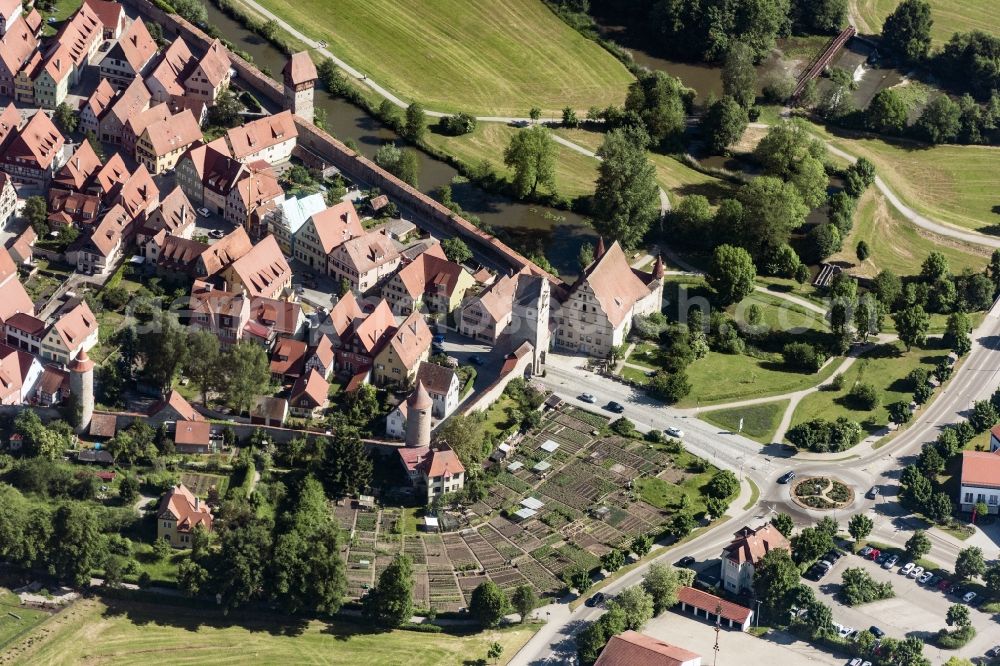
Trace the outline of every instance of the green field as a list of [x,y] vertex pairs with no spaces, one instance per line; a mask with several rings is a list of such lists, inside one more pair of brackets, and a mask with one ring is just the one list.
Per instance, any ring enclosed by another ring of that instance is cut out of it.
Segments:
[[[904,379],[915,367],[922,366],[929,371],[941,360],[947,356],[947,350],[934,347],[922,348],[915,347],[908,353],[902,343],[897,342],[878,347],[865,357],[855,362],[844,374],[843,389],[837,391],[823,390],[809,394],[803,398],[796,409],[792,419],[792,426],[817,418],[832,420],[843,416],[860,423],[871,434],[888,424],[888,416],[885,405],[895,402],[912,400],[912,389]],[[848,391],[859,381],[873,385],[880,395],[881,403],[875,410],[867,411],[859,408],[848,398]]]
[[3,654],[8,645],[16,641],[39,624],[49,617],[49,613],[39,610],[22,607],[17,595],[4,588],[0,588],[0,654]]
[[[701,491],[702,487],[709,482],[718,469],[712,466],[708,466],[707,470],[696,475],[685,478],[680,484],[668,482],[658,477],[643,477],[636,479],[635,484],[636,491],[642,500],[661,509],[674,509],[679,508],[682,496],[688,497],[691,512],[696,514],[705,509],[705,497]],[[677,466],[682,469],[695,460],[695,456],[685,452],[677,456],[675,461]]]
[[564,23],[539,0],[484,0],[480,2],[449,0],[265,0],[260,3],[306,35],[327,42],[330,50],[370,78],[407,101],[415,100],[436,111],[526,117],[531,106],[538,106],[551,117],[567,105],[578,109],[622,103],[632,76],[624,66],[596,43],[586,39]]
[[[507,124],[479,122],[475,131],[467,135],[455,137],[439,134],[433,131],[427,133],[426,141],[433,146],[461,160],[470,166],[476,166],[484,160],[488,161],[502,177],[512,178],[513,172],[503,164],[503,155],[513,136],[520,130]],[[593,195],[597,176],[598,160],[556,143],[556,177],[555,190],[559,195],[571,198]]]
[[[980,30],[995,34],[1000,32],[1000,17],[995,0],[929,0],[933,20],[932,35],[935,46],[939,46],[950,39],[955,32],[964,32],[972,30]],[[900,0],[852,0],[853,14],[858,18],[858,30],[865,34],[880,33],[885,19],[896,7]]]
[[201,498],[207,498],[211,487],[215,486],[219,497],[225,497],[226,491],[229,485],[229,477],[224,475],[204,473],[185,472],[181,474],[181,482],[191,490],[194,495]]
[[358,666],[403,664],[414,666],[467,663],[469,659],[485,658],[489,644],[495,640],[505,646],[501,662],[505,664],[536,630],[532,627],[518,626],[509,630],[484,632],[468,636],[401,631],[369,632],[363,624],[329,624],[315,620],[300,625],[275,616],[226,616],[215,610],[112,600],[104,602],[88,598],[48,622],[29,647],[14,654],[13,663],[26,665],[159,663],[203,665],[247,663],[274,664],[349,664]]
[[[941,251],[948,259],[952,272],[958,274],[967,268],[978,272],[988,260],[989,250],[982,246],[976,246],[953,239],[942,237],[920,229],[905,219],[877,190],[871,189],[859,201],[852,231],[844,243],[844,248],[839,254],[833,255],[829,261],[856,264],[850,273],[866,277],[873,277],[883,270],[889,270],[901,276],[918,274],[923,261],[933,251]],[[859,263],[856,256],[856,245],[861,240],[865,240],[871,251],[871,255],[866,261]]]
[[758,291],[754,291],[739,303],[726,310],[738,323],[746,323],[749,308],[755,304],[762,312],[761,324],[773,330],[786,331],[806,330],[823,331],[827,330],[826,322],[822,315],[811,311],[797,304],[768,293]]
[[699,415],[702,420],[735,433],[740,428],[740,419],[743,418],[743,425],[742,434],[765,445],[771,443],[783,415],[789,403],[789,399],[759,404],[706,412]]
[[692,388],[691,393],[679,403],[679,407],[701,406],[788,393],[815,386],[830,376],[841,361],[835,358],[818,373],[808,374],[784,369],[779,362],[763,360],[744,355],[733,355],[711,352],[705,358],[695,361],[688,367],[687,372]]
[[901,142],[891,143],[878,139],[859,139],[834,136],[816,125],[812,125],[813,132],[827,139],[831,144],[853,155],[869,157],[876,165],[879,174],[899,198],[911,208],[937,221],[984,232],[997,233],[1000,228],[1000,215],[994,210],[998,204],[997,193],[1000,189],[1000,150],[994,147],[945,145],[932,147]]

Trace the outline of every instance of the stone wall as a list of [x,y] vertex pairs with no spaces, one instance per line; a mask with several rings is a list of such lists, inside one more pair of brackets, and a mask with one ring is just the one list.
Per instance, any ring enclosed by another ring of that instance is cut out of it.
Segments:
[[[473,399],[463,405],[459,410],[464,413],[469,413],[486,410],[500,398],[508,384],[515,378],[525,378],[525,370],[532,367],[533,361],[533,355],[530,343],[525,342],[522,346],[528,348],[526,353],[522,353],[519,358],[509,359],[510,365],[506,364],[500,376],[487,388],[475,395]],[[523,350],[519,349],[518,354]]]

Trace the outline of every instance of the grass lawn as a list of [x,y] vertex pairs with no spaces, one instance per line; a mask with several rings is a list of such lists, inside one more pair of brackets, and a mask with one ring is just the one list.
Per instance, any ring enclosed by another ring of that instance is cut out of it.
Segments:
[[19,638],[49,617],[49,613],[42,611],[21,606],[17,595],[4,588],[0,588],[0,653],[2,653],[5,647]]
[[327,41],[329,49],[366,75],[408,101],[417,100],[430,109],[449,112],[465,111],[478,115],[526,116],[530,107],[539,106],[552,118],[566,105],[578,109],[622,103],[632,77],[625,67],[597,44],[576,33],[538,0],[489,0],[473,3],[457,0],[265,0],[261,3],[308,36]]
[[[520,129],[502,123],[478,123],[476,130],[470,134],[456,137],[448,136],[431,131],[426,134],[426,141],[436,147],[472,166],[486,160],[490,162],[500,175],[512,180],[513,172],[504,165],[503,155],[512,138]],[[593,195],[599,161],[556,143],[556,156],[555,191],[560,195],[572,198]]]
[[[705,509],[705,498],[701,493],[700,489],[711,480],[712,476],[718,471],[714,466],[708,466],[706,471],[686,478],[681,484],[669,483],[657,477],[642,477],[635,480],[635,488],[639,498],[651,505],[664,509],[679,508],[682,496],[687,496],[690,501],[690,512],[697,514]],[[683,454],[677,458],[679,466],[685,467],[685,460],[693,460],[693,455],[688,458],[689,454]]]
[[362,624],[309,621],[300,624],[282,617],[257,614],[244,617],[239,612],[226,616],[216,610],[110,600],[87,599],[78,603],[63,616],[57,616],[47,625],[46,635],[37,635],[34,643],[18,654],[13,663],[34,665],[80,663],[120,664],[157,663],[212,665],[244,662],[296,664],[312,663],[366,665],[399,664],[418,666],[437,664],[461,664],[467,659],[485,657],[490,642],[499,641],[504,648],[502,662],[506,663],[537,629],[526,625],[463,636],[402,631],[371,632]]
[[[936,348],[914,348],[908,353],[900,342],[878,346],[867,356],[855,362],[845,373],[844,389],[837,391],[819,391],[806,396],[798,405],[792,419],[794,425],[817,418],[832,420],[842,416],[858,422],[871,434],[888,424],[888,416],[885,405],[899,401],[909,402],[912,398],[912,390],[905,378],[915,367],[922,366],[929,370],[947,355],[947,350]],[[869,411],[859,408],[851,402],[847,392],[859,381],[872,384],[880,394],[880,404],[876,409]]]
[[516,402],[507,395],[502,395],[486,412],[484,427],[484,434],[494,433],[498,434],[507,428],[511,423],[507,412],[507,408],[516,406]]
[[[931,34],[936,47],[949,40],[953,33],[980,30],[995,34],[1000,32],[1000,16],[996,11],[997,7],[994,0],[929,0],[933,22]],[[885,19],[898,5],[898,0],[852,0],[859,23],[859,31],[866,34],[880,33]]]
[[814,386],[829,377],[840,363],[838,358],[829,363],[818,373],[808,374],[784,369],[780,363],[741,355],[732,355],[710,352],[707,356],[692,363],[687,370],[692,389],[691,393],[679,403],[677,407],[689,407],[714,404],[787,393]]
[[699,418],[721,428],[734,432],[740,428],[740,420],[743,419],[742,434],[754,440],[764,444],[772,443],[774,434],[789,403],[788,399],[755,405],[711,411],[700,414]]
[[1000,216],[993,209],[997,205],[996,192],[1000,190],[1000,169],[996,168],[1000,153],[997,148],[981,146],[959,146],[951,145],[930,147],[902,142],[891,143],[878,139],[860,139],[835,136],[814,124],[812,130],[830,141],[833,145],[854,155],[868,157],[876,164],[879,174],[905,204],[918,212],[939,221],[966,228],[991,233],[1000,232]]
[[762,324],[774,330],[786,331],[805,330],[826,331],[827,327],[825,320],[820,314],[810,311],[799,305],[763,292],[754,291],[741,302],[727,309],[737,322],[746,322],[747,312],[751,305],[757,305],[762,311]]
[[[180,564],[189,557],[190,550],[174,550],[164,559],[160,560],[155,557],[152,544],[145,542],[134,542],[133,546],[135,557],[139,564],[139,571],[148,573],[154,584],[158,582],[175,585],[177,580],[177,570]],[[125,577],[128,582],[137,582],[138,575]]]
[[[876,188],[872,188],[861,197],[855,217],[853,229],[843,245],[843,251],[831,257],[830,261],[855,264],[850,273],[866,277],[873,277],[883,270],[889,270],[901,276],[918,274],[922,263],[931,252],[937,250],[946,255],[953,273],[958,274],[967,268],[976,271],[980,271],[988,260],[989,250],[985,247],[968,244],[928,232],[917,227],[904,218]],[[859,263],[856,254],[857,243],[863,239],[872,251],[869,258]]]

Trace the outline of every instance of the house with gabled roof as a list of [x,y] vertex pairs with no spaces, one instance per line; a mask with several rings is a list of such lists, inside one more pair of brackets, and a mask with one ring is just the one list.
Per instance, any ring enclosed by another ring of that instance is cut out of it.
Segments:
[[183,38],[179,36],[164,51],[161,58],[145,79],[146,84],[155,102],[168,104],[175,109],[183,108],[183,99],[185,95],[185,91],[183,82],[195,62],[195,58]]
[[197,497],[182,483],[174,487],[161,499],[157,514],[157,539],[168,540],[173,548],[191,548],[194,530],[199,527],[211,533],[214,521],[210,508]]
[[145,127],[136,142],[135,158],[152,173],[157,175],[174,168],[180,158],[189,147],[202,138],[202,133],[198,121],[190,109],[184,109],[179,113],[157,120]]
[[552,313],[557,323],[554,345],[576,352],[602,358],[607,357],[612,348],[623,343],[635,317],[659,311],[662,305],[664,267],[662,261],[658,259],[652,273],[646,273],[632,268],[617,240],[605,252],[602,240],[595,253],[595,259],[568,290],[558,309]]
[[286,161],[290,158],[297,141],[297,131],[291,111],[286,110],[276,114],[266,116],[227,130],[225,137],[233,158],[247,164],[257,161],[263,161],[271,165]]
[[159,190],[144,164],[140,164],[137,169],[128,176],[124,182],[113,188],[109,194],[110,201],[121,205],[130,216],[141,221],[145,220],[147,215],[153,212],[159,204],[160,198]]
[[279,383],[297,379],[307,372],[305,364],[308,345],[303,341],[287,338],[278,338],[270,358],[270,371],[273,380]]
[[88,235],[81,236],[66,252],[67,260],[75,264],[78,272],[88,275],[105,275],[114,268],[120,258],[128,242],[128,235],[135,219],[120,204],[116,204],[105,212],[100,221]]
[[[972,513],[978,503],[985,503],[989,514],[994,514],[1000,512],[1000,449],[993,446],[991,442],[991,451],[963,451],[958,503],[963,511]],[[994,427],[991,432],[991,441],[1000,434],[1000,428]]]
[[83,4],[60,29],[52,43],[52,47],[45,57],[44,63],[34,80],[34,103],[45,108],[54,109],[65,100],[70,87],[78,82],[84,69],[103,41],[104,26],[89,5]]
[[242,340],[244,331],[250,320],[250,299],[239,292],[233,292],[217,289],[207,282],[196,280],[193,285],[189,305],[190,316],[189,325],[193,330],[208,330],[216,335],[222,348],[227,349]]
[[29,402],[43,373],[43,368],[35,356],[22,350],[0,343],[0,405],[21,405]]
[[322,415],[328,404],[329,383],[315,370],[310,370],[309,372],[298,378],[292,388],[289,400],[290,410],[292,415],[303,418],[314,419]]
[[104,115],[111,107],[116,97],[116,91],[108,82],[102,79],[84,103],[80,110],[78,128],[83,134],[93,133],[96,137],[100,137],[100,122]]
[[192,237],[196,222],[196,211],[180,187],[176,185],[168,195],[161,200],[159,205],[148,217],[137,232],[137,241],[141,247],[160,232],[181,238],[188,239]]
[[787,538],[769,522],[756,528],[745,526],[735,533],[733,541],[724,548],[721,559],[721,572],[720,577],[724,587],[727,591],[738,594],[745,590],[752,590],[753,577],[755,568],[769,551],[784,550],[790,554],[791,546]]
[[103,197],[108,196],[116,187],[125,183],[131,175],[120,154],[116,151],[97,172],[88,188],[88,192]]
[[353,376],[371,368],[376,355],[381,351],[388,339],[396,330],[396,320],[387,302],[382,299],[370,313],[353,319],[348,326],[347,331],[340,337],[341,343],[339,349],[334,339],[338,370]]
[[19,0],[2,0],[0,3],[0,36],[4,36],[10,29],[22,16],[22,6]]
[[76,148],[71,156],[53,178],[51,184],[52,190],[63,190],[69,192],[84,192],[92,180],[103,165],[89,141],[82,141]]
[[409,315],[396,329],[374,358],[374,382],[378,385],[389,385],[403,387],[409,386],[415,379],[418,367],[429,357],[431,343],[433,336],[421,312],[414,312]]
[[702,666],[702,657],[696,653],[664,642],[634,631],[629,630],[611,637],[593,666]]
[[363,294],[378,287],[395,273],[401,262],[400,254],[393,241],[385,233],[369,232],[340,244],[330,253],[327,266],[329,274],[339,280],[346,280],[354,291]]
[[196,143],[178,160],[176,171],[177,182],[194,205],[203,206],[215,213],[224,214],[226,207],[226,199],[244,166],[230,157],[224,136],[209,143]]
[[199,261],[199,274],[205,276],[213,276],[220,273],[227,267],[245,255],[253,249],[253,245],[243,227],[238,227],[211,245],[203,254]]
[[416,381],[424,386],[432,401],[432,415],[438,419],[444,419],[451,415],[459,404],[461,387],[458,375],[454,369],[424,360],[420,364],[416,376]]
[[351,239],[366,234],[352,202],[346,201],[314,213],[294,232],[292,244],[294,257],[311,268],[325,272],[330,255],[337,246]]
[[198,264],[200,259],[209,246],[199,241],[167,233],[163,229],[145,241],[141,246],[143,254],[147,261],[155,266],[156,274],[161,277],[176,278],[183,276],[190,278],[198,277]]
[[232,70],[227,51],[218,39],[215,39],[202,57],[198,59],[196,64],[187,75],[184,81],[185,93],[184,97],[185,105],[189,108],[198,108],[213,105],[221,91],[228,86],[232,75]]
[[163,423],[181,421],[200,421],[204,419],[190,404],[183,396],[175,390],[171,390],[165,398],[153,404],[147,413],[149,422],[158,426]]
[[424,446],[420,447],[402,447],[397,449],[402,465],[416,492],[430,504],[440,495],[457,492],[464,488],[465,478],[465,469],[459,458],[452,449],[445,444],[439,444],[437,448]]
[[296,234],[310,219],[314,215],[323,211],[327,208],[323,193],[319,192],[310,195],[296,198],[284,198],[267,216],[267,230],[275,236],[283,253],[288,257],[298,257],[295,246]]
[[397,314],[406,315],[424,306],[431,312],[448,314],[460,306],[466,292],[475,285],[475,280],[461,265],[446,258],[439,244],[434,244],[390,277],[381,290],[383,297],[388,300]]
[[4,172],[0,172],[0,230],[3,229],[14,215],[17,203],[17,193],[14,187],[12,178]]
[[39,354],[43,338],[48,327],[44,321],[26,312],[19,312],[5,320],[3,330],[5,343],[10,346],[32,354]]
[[321,335],[316,345],[310,348],[306,357],[305,371],[316,370],[323,378],[328,380],[334,369],[335,365],[335,353],[331,339],[325,335]]
[[222,277],[232,290],[243,290],[248,296],[277,299],[291,287],[292,271],[273,236],[268,236],[249,251],[232,263],[222,271]]
[[0,324],[12,316],[20,312],[33,315],[35,311],[33,303],[19,280],[17,266],[10,254],[5,248],[0,247],[0,293],[3,293],[3,298],[0,298]]
[[276,176],[266,163],[256,162],[242,167],[237,174],[236,179],[226,196],[224,218],[232,224],[244,226],[253,239],[266,236],[267,219],[284,198],[284,191]]
[[167,103],[151,103],[148,108],[130,117],[124,125],[122,133],[122,145],[124,152],[130,156],[135,157],[136,148],[139,138],[148,126],[171,117],[171,110]]
[[43,339],[41,347],[41,355],[43,359],[66,366],[83,351],[89,351],[98,343],[98,320],[84,300],[80,299],[69,303],[56,318]]
[[0,154],[0,169],[12,177],[15,183],[43,189],[48,186],[53,176],[63,164],[62,148],[66,140],[46,113],[39,110],[29,120],[14,136]]
[[477,291],[471,288],[467,291],[460,310],[459,329],[463,335],[492,344],[496,343],[500,336],[507,331],[512,319],[514,296],[517,286],[519,274],[502,276],[487,288]]
[[[15,238],[13,243],[8,246],[8,250],[12,259],[19,265],[30,265],[33,260],[33,249],[37,239],[37,235],[33,227],[27,226],[24,231]],[[4,178],[7,175],[3,174]]]
[[151,64],[158,49],[143,20],[137,19],[132,21],[121,35],[107,51],[99,63],[100,76],[118,90],[125,87],[138,77],[142,77]]
[[0,111],[0,152],[4,149],[9,141],[16,135],[21,124],[21,114],[12,102]]
[[99,137],[104,143],[119,144],[123,143],[124,128],[129,119],[149,108],[152,98],[142,79],[137,78],[116,96],[109,109],[99,118]]
[[102,27],[102,36],[104,40],[115,40],[119,38],[125,28],[127,18],[123,5],[118,2],[110,0],[83,0],[97,17]]
[[[37,53],[38,41],[35,33],[26,21],[21,20],[14,22],[0,39],[0,94],[11,97],[15,97],[17,75],[34,56],[42,57]],[[32,9],[32,14],[38,15],[36,11]],[[31,89],[33,99],[33,85]]]

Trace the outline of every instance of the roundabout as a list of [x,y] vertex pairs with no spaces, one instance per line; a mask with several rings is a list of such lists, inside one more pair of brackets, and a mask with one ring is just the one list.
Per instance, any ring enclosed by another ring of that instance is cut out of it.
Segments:
[[791,500],[804,508],[823,511],[840,509],[853,504],[855,494],[853,489],[844,482],[832,477],[822,476],[801,478],[791,488]]

